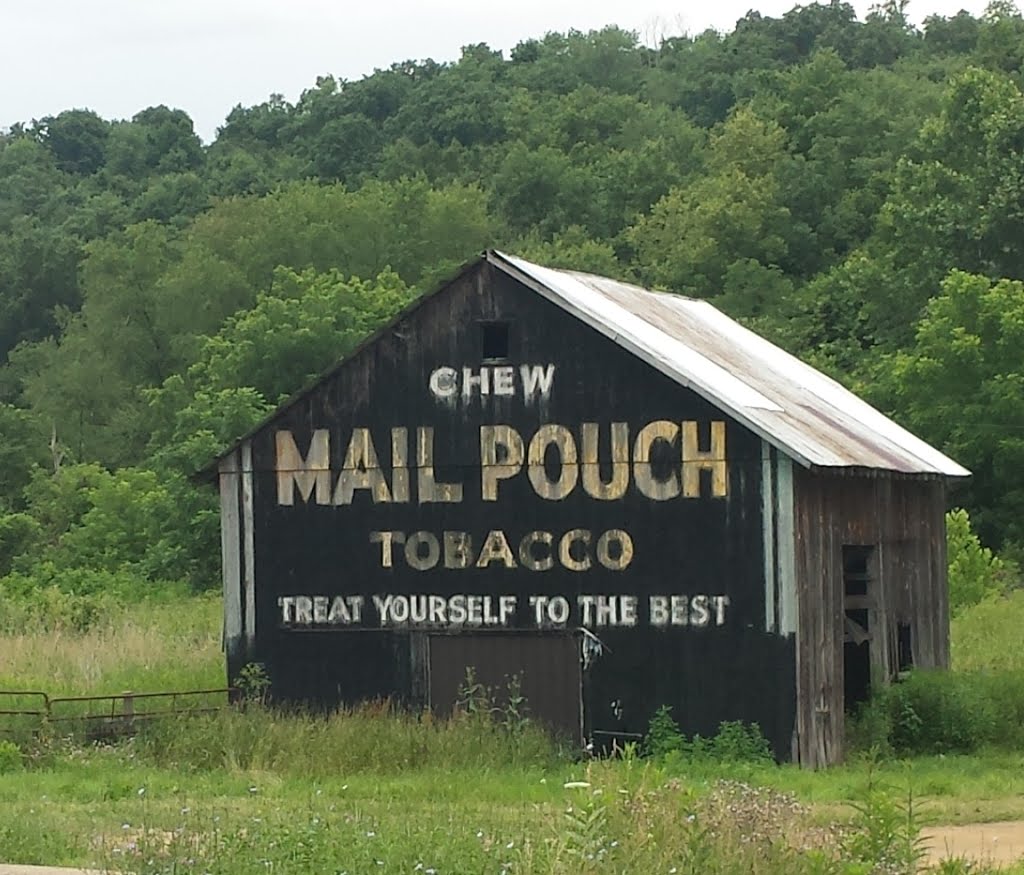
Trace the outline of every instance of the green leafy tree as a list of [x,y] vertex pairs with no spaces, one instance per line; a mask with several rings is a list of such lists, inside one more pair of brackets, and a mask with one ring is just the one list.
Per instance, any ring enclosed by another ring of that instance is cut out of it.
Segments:
[[198,469],[231,441],[249,429],[276,404],[298,391],[412,301],[415,295],[394,272],[386,272],[373,281],[343,278],[339,272],[296,271],[278,268],[271,291],[260,295],[253,307],[231,316],[217,333],[203,340],[196,361],[183,376],[173,375],[160,388],[146,393],[150,409],[150,457],[162,465],[187,474]]
[[665,288],[703,298],[726,297],[722,304],[738,316],[754,316],[775,305],[772,296],[784,291],[788,285],[778,271],[786,262],[797,233],[779,183],[777,168],[789,159],[784,131],[775,124],[765,123],[746,108],[735,113],[713,136],[708,150],[707,173],[689,185],[672,190],[630,232],[630,239],[637,251],[638,272],[649,281]]
[[955,616],[967,608],[1006,593],[1013,580],[1016,571],[1013,564],[997,556],[988,548],[983,546],[972,528],[968,512],[963,509],[955,509],[946,515],[946,525],[950,610]]
[[974,473],[960,493],[984,541],[997,547],[1024,543],[1024,382],[1020,351],[1024,346],[1024,283],[1006,279],[996,281],[954,270],[942,284],[940,294],[930,301],[918,326],[915,343],[907,350],[884,359],[877,365],[871,385],[867,387],[884,406],[897,412],[914,431],[944,449]]
[[96,172],[104,165],[106,158],[106,147],[111,125],[92,111],[76,109],[63,112],[54,117],[46,117],[34,126],[34,134],[53,154],[57,165],[61,170],[78,175],[88,175]]

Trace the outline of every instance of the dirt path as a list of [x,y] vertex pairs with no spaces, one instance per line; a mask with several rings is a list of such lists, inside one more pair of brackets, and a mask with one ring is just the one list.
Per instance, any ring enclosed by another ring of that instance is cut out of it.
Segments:
[[928,827],[921,831],[929,849],[929,862],[935,863],[948,858],[963,858],[997,864],[1008,864],[1024,859],[1024,821],[1008,821],[955,826]]
[[0,875],[103,875],[98,870],[88,870],[73,868],[54,867],[8,864],[0,864]]
[[[1024,860],[1024,821],[1005,821],[965,825],[928,827],[922,830],[922,835],[928,848],[928,862],[933,865],[947,858],[963,858],[995,864],[1007,864]],[[0,864],[0,875],[101,875],[93,870]]]

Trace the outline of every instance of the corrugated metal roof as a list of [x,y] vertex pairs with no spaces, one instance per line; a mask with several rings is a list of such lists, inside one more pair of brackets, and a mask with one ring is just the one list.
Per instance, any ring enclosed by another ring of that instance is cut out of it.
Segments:
[[887,417],[830,378],[739,324],[705,301],[651,291],[632,285],[588,274],[547,268],[492,250],[487,259],[679,383],[688,386],[798,462],[809,467],[879,469],[909,474],[927,474],[961,477],[971,473]]

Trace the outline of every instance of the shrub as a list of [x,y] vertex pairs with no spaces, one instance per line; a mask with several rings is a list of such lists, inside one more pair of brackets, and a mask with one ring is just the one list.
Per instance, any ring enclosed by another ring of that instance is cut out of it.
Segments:
[[903,754],[969,753],[985,746],[1016,748],[1024,743],[1024,672],[986,673],[982,672],[954,673],[939,671],[914,671],[906,680],[879,690],[858,718],[861,744],[868,743]]
[[0,739],[0,774],[5,774],[21,770],[23,763],[23,758],[20,748],[12,741]]
[[1013,563],[994,555],[991,550],[983,546],[972,528],[967,510],[955,509],[946,515],[946,526],[950,611],[955,615],[960,613],[966,608],[1005,593],[1014,580],[1017,570]]
[[681,751],[686,743],[686,739],[681,732],[679,727],[671,715],[671,707],[664,705],[659,707],[650,721],[643,745],[644,753],[651,756],[660,757],[675,751]]
[[720,723],[717,734],[706,738],[696,734],[689,740],[682,734],[678,725],[671,716],[671,708],[662,705],[651,719],[643,746],[644,752],[650,756],[680,758],[686,760],[707,760],[724,763],[766,763],[774,760],[769,743],[756,723],[747,724],[741,721],[725,721]]

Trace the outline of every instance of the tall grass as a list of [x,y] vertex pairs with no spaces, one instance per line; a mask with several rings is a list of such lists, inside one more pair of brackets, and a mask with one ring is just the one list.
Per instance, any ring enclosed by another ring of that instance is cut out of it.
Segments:
[[172,602],[142,602],[129,606],[110,605],[82,629],[71,623],[52,623],[49,628],[7,628],[0,636],[0,689],[37,689],[53,695],[108,695],[129,690],[140,692],[225,686],[224,662],[220,647],[221,611],[219,600],[211,598],[191,598]]
[[418,714],[390,709],[385,703],[342,711],[326,716],[249,707],[244,710],[228,709],[214,714],[158,721],[144,728],[134,742],[138,759],[162,767],[191,771],[220,769],[251,771],[314,778],[326,773],[391,775],[415,769],[484,769],[508,767],[550,767],[563,758],[551,736],[530,724],[505,724],[487,716],[461,715],[449,720],[434,720],[429,712]]
[[952,668],[956,671],[1013,671],[1024,672],[1024,589],[1015,589],[1004,597],[988,600],[964,610],[951,624],[951,652]]

